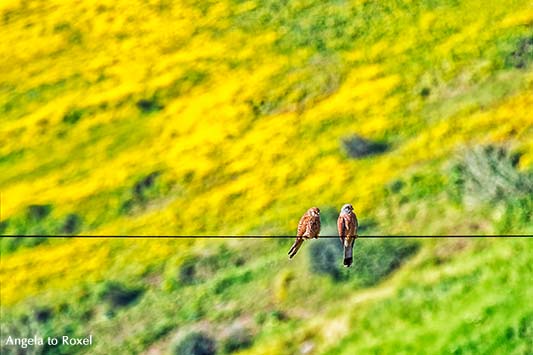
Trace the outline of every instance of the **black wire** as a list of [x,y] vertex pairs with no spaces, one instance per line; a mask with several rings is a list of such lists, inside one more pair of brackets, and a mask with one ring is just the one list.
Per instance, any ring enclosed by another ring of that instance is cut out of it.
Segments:
[[[23,235],[4,235],[0,237],[7,238],[35,237],[50,238],[115,238],[119,239],[142,238],[184,239],[269,239],[294,239],[295,235],[248,235],[221,235],[217,236],[201,235],[197,236],[177,235],[91,235],[76,235],[72,236],[58,235],[45,235],[41,236]],[[406,238],[442,239],[453,238],[533,238],[533,235],[522,235],[366,235],[358,236],[358,239],[383,239]],[[339,238],[339,236],[319,236],[319,239]]]

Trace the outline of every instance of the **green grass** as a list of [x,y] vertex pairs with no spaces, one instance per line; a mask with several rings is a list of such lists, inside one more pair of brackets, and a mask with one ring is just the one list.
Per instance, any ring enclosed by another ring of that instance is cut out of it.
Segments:
[[[89,349],[55,348],[46,350],[46,354],[71,354],[76,353],[105,354],[115,350],[125,354],[137,354],[160,340],[163,345],[176,329],[188,328],[197,324],[207,324],[210,333],[215,334],[233,321],[250,318],[255,337],[250,352],[273,342],[287,342],[293,344],[286,350],[297,349],[302,340],[298,338],[302,332],[324,353],[419,353],[431,346],[438,353],[473,353],[500,352],[521,354],[533,350],[530,339],[532,308],[528,300],[533,296],[527,280],[531,277],[532,255],[528,239],[507,238],[498,240],[473,240],[421,241],[423,247],[414,258],[370,288],[364,286],[358,279],[367,277],[365,266],[346,270],[343,278],[335,280],[312,273],[307,264],[315,261],[307,255],[311,247],[307,244],[293,262],[279,260],[289,246],[272,240],[258,241],[242,241],[238,247],[224,248],[210,257],[219,265],[212,275],[195,284],[178,284],[172,288],[164,287],[166,278],[178,278],[177,268],[164,271],[160,265],[146,270],[145,275],[131,283],[124,272],[116,270],[111,283],[78,285],[70,291],[49,293],[50,297],[29,299],[8,311],[4,308],[3,327],[13,325],[29,316],[43,334],[64,333],[80,337],[90,329],[97,342]],[[375,258],[374,265],[386,267],[385,249],[379,247],[380,241],[360,239],[356,244],[359,258]],[[327,338],[328,327],[347,317],[347,328],[340,329],[335,341]],[[287,283],[277,284],[281,270],[291,273]],[[253,247],[258,252],[257,259],[245,253]],[[238,255],[246,259],[230,262]],[[324,323],[323,327],[315,327],[315,322]],[[281,296],[279,287],[287,288]],[[217,341],[222,342],[222,338],[215,335]],[[391,245],[398,245],[401,240],[397,240]]]

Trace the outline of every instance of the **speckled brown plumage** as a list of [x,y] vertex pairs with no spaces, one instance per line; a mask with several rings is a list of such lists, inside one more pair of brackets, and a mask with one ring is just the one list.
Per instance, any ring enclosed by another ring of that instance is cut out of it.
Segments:
[[344,250],[344,266],[348,267],[352,265],[353,261],[353,249],[354,243],[357,238],[358,221],[353,209],[352,205],[346,203],[342,208],[339,216],[337,222],[338,231]]
[[302,244],[305,239],[318,238],[320,230],[320,210],[316,207],[312,207],[302,216],[298,224],[297,232],[297,236],[295,241],[288,253],[290,258],[294,257],[298,251]]

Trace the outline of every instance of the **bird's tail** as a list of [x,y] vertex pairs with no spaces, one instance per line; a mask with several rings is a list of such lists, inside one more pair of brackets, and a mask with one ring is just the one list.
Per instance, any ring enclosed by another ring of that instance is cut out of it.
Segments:
[[344,248],[344,265],[345,267],[349,267],[352,265],[353,261],[353,252],[354,240],[348,240],[348,238],[345,239]]
[[302,244],[304,240],[303,238],[298,238],[294,243],[288,253],[290,259],[295,256]]

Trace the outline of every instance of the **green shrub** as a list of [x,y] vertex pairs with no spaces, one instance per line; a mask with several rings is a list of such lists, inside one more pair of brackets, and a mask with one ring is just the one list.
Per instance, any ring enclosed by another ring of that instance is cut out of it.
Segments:
[[196,282],[196,270],[197,258],[191,257],[189,257],[180,265],[179,270],[179,282],[184,285],[188,285],[193,284]]
[[216,354],[216,346],[215,341],[206,334],[202,332],[191,332],[173,346],[172,355],[212,355]]
[[78,215],[74,213],[71,213],[66,216],[62,227],[60,232],[66,234],[74,234],[78,232],[80,228],[81,224],[81,219]]
[[339,280],[341,277],[342,251],[342,247],[339,240],[335,238],[329,238],[311,242],[309,255],[310,268],[313,273],[329,275],[335,280]]
[[124,285],[118,282],[112,281],[104,282],[98,294],[100,299],[108,303],[112,308],[118,308],[126,306],[137,300],[140,295],[142,294],[143,290],[139,288],[131,288]]
[[0,222],[0,235],[3,234],[5,234],[5,232],[7,229],[9,224],[9,220],[5,220]]
[[[63,216],[58,216],[53,213],[53,206],[49,204],[33,204],[26,207],[23,213],[14,216],[8,220],[2,222],[0,226],[0,234],[13,235],[22,235],[26,236],[35,235],[43,235],[74,234],[80,231],[82,223],[81,217],[75,213],[69,213]],[[22,246],[31,247],[43,243],[47,239],[42,237],[27,237],[20,240],[16,239],[8,240],[2,243],[2,251],[6,251],[11,252]]]
[[78,122],[83,116],[84,114],[84,110],[80,109],[73,109],[64,114],[63,119],[62,119],[64,123],[70,124],[74,124]]
[[39,221],[43,219],[49,215],[51,213],[52,209],[52,205],[48,204],[44,205],[40,205],[34,204],[36,205],[29,205],[26,209],[26,215],[28,220],[33,221]]
[[524,37],[519,39],[516,44],[514,50],[507,56],[506,61],[506,65],[512,67],[520,69],[527,67],[529,63],[533,61],[533,35],[528,37]]
[[504,214],[501,219],[496,225],[496,232],[500,234],[507,234],[517,230],[521,226],[533,226],[533,199],[529,196],[523,197],[511,200],[506,203]]
[[156,179],[160,176],[161,172],[158,171],[154,171],[136,182],[133,187],[133,193],[134,197],[138,200],[143,201],[149,198],[151,194],[150,195],[151,190],[155,187]]
[[146,99],[141,99],[136,102],[136,105],[139,110],[144,113],[149,113],[162,110],[164,106],[158,102],[157,98],[153,97],[154,98]]
[[51,319],[53,315],[53,310],[49,307],[39,307],[34,310],[34,316],[36,321],[40,323],[45,323]]
[[164,195],[168,190],[168,186],[166,186],[160,181],[161,171],[154,171],[139,178],[132,186],[130,192],[125,193],[124,200],[120,207],[120,213],[125,214],[129,214],[137,212],[145,208],[148,202]]
[[491,201],[508,200],[533,195],[533,175],[521,172],[515,169],[520,156],[510,154],[505,148],[489,145],[487,146],[478,146],[464,151],[460,157],[458,162],[452,167],[451,176],[452,183],[450,189],[452,196],[460,200],[464,198],[481,201]]
[[0,253],[5,254],[11,253],[21,248],[29,248],[48,242],[48,238],[44,237],[0,237]]
[[253,342],[253,336],[251,332],[248,328],[241,326],[237,326],[230,329],[228,336],[224,339],[222,344],[222,348],[225,353],[230,353],[247,348],[251,346]]
[[419,244],[415,241],[398,238],[393,239],[380,239],[366,240],[360,239],[356,240],[354,247],[354,262],[350,270],[361,286],[371,286],[376,284],[400,266],[404,261],[415,253],[419,249]]
[[342,148],[347,155],[352,158],[363,158],[374,155],[381,154],[387,151],[389,147],[386,143],[378,141],[373,141],[362,137],[358,135],[351,135],[353,136],[342,138],[341,144]]

